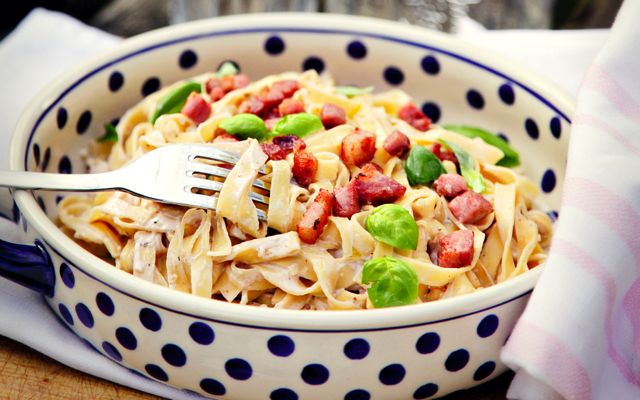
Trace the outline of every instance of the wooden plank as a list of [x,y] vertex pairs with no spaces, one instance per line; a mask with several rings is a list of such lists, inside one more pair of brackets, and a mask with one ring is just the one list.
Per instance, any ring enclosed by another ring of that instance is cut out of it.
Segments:
[[0,399],[43,400],[74,400],[78,399],[113,400],[145,400],[160,399],[158,397],[147,394],[98,378],[88,375],[65,366],[54,360],[10,339],[0,336]]

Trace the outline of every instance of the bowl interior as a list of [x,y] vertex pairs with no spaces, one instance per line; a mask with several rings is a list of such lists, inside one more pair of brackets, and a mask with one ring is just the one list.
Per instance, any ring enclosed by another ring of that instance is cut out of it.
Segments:
[[[90,142],[104,133],[103,124],[115,120],[140,99],[164,85],[204,72],[215,70],[224,61],[231,60],[253,79],[289,70],[300,71],[311,68],[332,74],[338,83],[363,86],[373,85],[376,92],[396,88],[407,92],[431,119],[438,124],[455,123],[483,127],[504,137],[520,152],[523,171],[541,188],[540,203],[550,214],[557,215],[565,167],[571,106],[562,96],[537,78],[494,56],[462,44],[451,37],[393,23],[356,18],[284,15],[209,20],[171,28],[126,42],[112,53],[102,57],[59,80],[32,106],[30,114],[24,118],[12,151],[12,168],[46,172],[79,173],[86,172],[81,155]],[[56,203],[62,198],[59,193],[36,191],[33,197],[50,220],[56,218]]]

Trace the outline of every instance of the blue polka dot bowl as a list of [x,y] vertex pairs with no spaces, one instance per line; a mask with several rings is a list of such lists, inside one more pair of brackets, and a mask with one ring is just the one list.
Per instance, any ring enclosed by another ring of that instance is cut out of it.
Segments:
[[[542,268],[536,269],[505,283],[464,296],[421,305],[365,311],[311,312],[256,308],[203,299],[147,283],[114,268],[73,242],[54,223],[60,193],[15,191],[15,217],[34,240],[32,246],[2,243],[1,273],[43,293],[48,304],[61,321],[107,357],[154,380],[218,399],[348,399],[422,399],[441,396],[488,380],[506,370],[498,354],[526,303]],[[310,68],[332,72],[340,84],[374,85],[377,90],[398,88],[408,92],[434,122],[478,125],[500,133],[520,152],[525,172],[541,185],[541,201],[552,214],[559,207],[572,105],[564,95],[524,69],[446,35],[395,23],[343,16],[279,14],[220,18],[167,28],[131,39],[54,82],[29,107],[17,128],[10,152],[12,169],[68,173],[83,172],[82,149],[103,133],[102,123],[114,120],[141,98],[166,84],[217,68],[223,61],[232,60],[253,79],[269,74]],[[22,261],[9,263],[11,256]]]

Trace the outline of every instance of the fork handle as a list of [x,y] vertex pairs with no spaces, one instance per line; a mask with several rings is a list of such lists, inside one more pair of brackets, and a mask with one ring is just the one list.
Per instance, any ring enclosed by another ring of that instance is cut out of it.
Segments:
[[67,191],[96,191],[118,189],[125,189],[120,185],[123,181],[120,176],[120,172],[116,170],[111,172],[91,174],[63,174],[32,172],[16,171],[0,171],[0,187],[9,187],[19,189],[37,189]]

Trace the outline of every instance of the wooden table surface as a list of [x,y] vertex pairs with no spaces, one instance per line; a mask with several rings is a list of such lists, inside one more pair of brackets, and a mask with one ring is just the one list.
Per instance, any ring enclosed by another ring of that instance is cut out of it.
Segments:
[[[81,372],[67,367],[58,362],[19,343],[5,337],[0,336],[0,399],[43,400],[149,400],[161,398],[131,389]],[[505,395],[508,384],[512,378],[512,373],[508,372],[491,381],[472,389],[447,396],[441,400],[499,400],[506,399]]]

